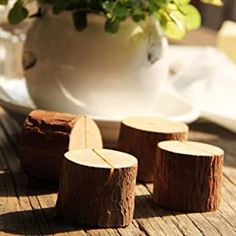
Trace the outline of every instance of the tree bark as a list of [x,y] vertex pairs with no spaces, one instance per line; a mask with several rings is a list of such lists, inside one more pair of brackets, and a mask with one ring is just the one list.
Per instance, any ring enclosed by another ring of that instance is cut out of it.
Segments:
[[98,227],[102,228],[111,227],[123,227],[128,225],[132,222],[134,209],[135,188],[137,171],[137,160],[131,155],[115,151],[103,149],[96,150],[81,150],[68,152],[63,162],[62,173],[56,207],[58,214],[68,221],[77,224],[92,227]]
[[153,200],[161,206],[172,209],[186,211],[196,212],[213,211],[218,209],[220,202],[222,171],[224,153],[221,149],[211,145],[194,142],[167,141],[159,143],[158,147],[157,164],[157,171],[154,186]]
[[94,121],[84,116],[79,116],[63,113],[51,112],[40,110],[35,110],[29,114],[24,123],[20,139],[19,152],[19,156],[23,169],[30,175],[39,178],[55,180],[58,180],[60,175],[62,159],[67,151],[82,148],[102,148],[102,141],[100,132]]
[[168,140],[187,140],[188,134],[188,126],[182,123],[173,122],[166,120],[154,118],[131,117],[123,120],[121,124],[119,139],[118,149],[124,152],[129,153],[137,158],[139,162],[138,173],[138,180],[142,182],[153,182],[154,180],[156,161],[156,153],[157,143],[161,141]]

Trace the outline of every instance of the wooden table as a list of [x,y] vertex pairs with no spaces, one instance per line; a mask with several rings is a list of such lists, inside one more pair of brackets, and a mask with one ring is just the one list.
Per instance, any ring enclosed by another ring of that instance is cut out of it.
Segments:
[[155,236],[164,235],[214,235],[224,235],[231,236],[236,235],[236,135],[218,126],[206,121],[198,121],[191,125],[190,139],[218,145],[224,149],[226,153],[224,168],[222,192],[222,201],[220,209],[215,212],[201,213],[191,213],[177,212],[163,209],[156,206],[151,202],[152,185],[146,185],[138,184],[136,188],[136,203],[134,219],[132,224],[128,228],[112,229],[83,229],[66,223],[56,217],[54,207],[57,195],[57,187],[44,182],[44,183],[37,182],[27,177],[20,167],[19,161],[17,157],[17,138],[21,127],[0,108],[0,140],[1,142],[0,151],[0,231],[4,234],[31,235],[49,235],[53,234],[64,235],[99,235],[103,236],[114,235],[122,235],[126,236],[141,235],[151,235]]

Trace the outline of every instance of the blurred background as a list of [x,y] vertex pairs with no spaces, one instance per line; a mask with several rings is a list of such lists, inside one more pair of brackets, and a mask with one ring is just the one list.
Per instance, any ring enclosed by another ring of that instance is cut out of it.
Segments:
[[201,3],[200,4],[198,0],[194,0],[192,1],[195,6],[197,6],[201,13],[203,19],[202,20],[203,26],[205,26],[215,30],[218,30],[221,26],[224,21],[229,20],[235,21],[236,19],[236,0],[224,0],[224,6],[222,7],[217,7],[209,5],[205,5]]
[[[230,21],[230,23],[236,22],[236,0],[224,0],[224,4],[222,7],[218,7],[210,5],[206,5],[199,2],[199,0],[191,0],[192,4],[196,6],[199,10],[202,16],[202,27],[197,30],[189,32],[185,37],[185,38],[179,41],[169,40],[171,44],[184,45],[213,46],[217,46],[223,50],[232,59],[236,62],[236,25],[230,24],[224,24],[224,22]],[[29,21],[25,21],[19,25],[15,26],[10,26],[6,19],[8,10],[15,0],[10,0],[10,6],[6,7],[0,6],[0,69],[1,75],[4,69],[5,76],[7,74],[15,73],[21,77],[22,77],[21,64],[18,63],[21,56],[21,49],[23,42],[25,39],[25,33],[29,25]],[[8,53],[9,61],[9,65],[6,65],[6,61],[3,69],[2,59],[7,56],[5,52],[4,44]],[[14,64],[15,69],[13,72],[10,68],[12,67],[12,63]],[[10,52],[12,49],[14,52],[14,57],[12,57]],[[231,38],[230,43],[226,38]],[[222,44],[222,33],[224,38]],[[19,49],[17,56],[17,48]],[[222,29],[223,32],[219,31]]]

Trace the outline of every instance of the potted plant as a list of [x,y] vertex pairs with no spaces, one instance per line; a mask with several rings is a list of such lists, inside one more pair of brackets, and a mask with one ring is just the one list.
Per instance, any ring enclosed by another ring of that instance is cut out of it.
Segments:
[[[195,7],[190,4],[190,0],[42,0],[38,1],[16,0],[8,15],[9,23],[18,24],[27,17],[34,18],[32,26],[29,31],[27,37],[24,56],[25,74],[30,95],[38,107],[61,111],[84,113],[92,116],[109,117],[120,117],[139,113],[151,115],[155,113],[158,91],[162,86],[168,74],[168,64],[166,57],[167,40],[165,36],[179,39],[183,37],[188,30],[198,28],[201,22],[199,13]],[[38,2],[38,12],[30,13],[29,7],[32,2]],[[202,2],[220,5],[222,0],[201,0]],[[0,0],[0,4],[4,5],[8,4],[8,0]]]

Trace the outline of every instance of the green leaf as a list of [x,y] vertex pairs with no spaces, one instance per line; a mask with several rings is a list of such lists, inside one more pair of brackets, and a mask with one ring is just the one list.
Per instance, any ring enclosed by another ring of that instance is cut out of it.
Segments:
[[181,10],[185,13],[186,20],[186,24],[187,30],[191,30],[199,28],[201,24],[201,16],[198,10],[192,5],[183,5],[185,6],[181,6]]
[[172,3],[168,3],[170,4],[166,4],[165,9],[169,12],[173,11],[177,11],[178,9],[177,5]]
[[113,2],[105,1],[105,2],[101,4],[103,5],[101,5],[105,11],[111,11],[113,7],[114,3]]
[[190,3],[190,0],[174,0],[174,2],[178,5],[185,5]]
[[72,15],[74,24],[77,30],[80,31],[84,30],[87,26],[87,13],[85,12],[76,11],[72,13],[74,14]]
[[128,16],[129,12],[127,8],[121,4],[117,4],[115,8],[113,10],[113,15],[114,13],[117,17],[121,17]]
[[181,12],[177,10],[178,11],[173,11],[169,13],[169,16],[172,22],[174,22],[178,28],[180,28],[181,31],[186,31],[186,18]]
[[12,9],[10,11],[8,15],[8,19],[11,25],[12,24],[17,24],[24,20],[26,17],[27,19],[28,14],[29,14],[27,9],[24,6],[22,1],[21,0],[17,0],[17,1],[14,5]]
[[107,20],[105,24],[105,31],[111,33],[116,33],[118,31],[120,22],[117,20],[111,21]]
[[[139,22],[144,21],[147,17],[155,15],[168,36],[172,38],[182,38],[187,30],[199,28],[201,21],[200,15],[196,8],[190,4],[191,0],[39,0],[40,2],[52,4],[53,10],[56,15],[65,10],[71,10],[73,19],[76,29],[80,31],[87,27],[87,13],[93,13],[103,15],[105,19],[105,30],[111,33],[115,33],[118,31],[120,23],[130,17],[135,22]],[[25,6],[32,1],[38,1],[36,0],[14,0],[16,1],[9,13],[8,18],[11,24],[17,24],[27,17],[29,13]],[[220,6],[223,0],[198,0],[204,3],[212,4]],[[5,5],[9,3],[9,0],[0,0],[0,5]]]
[[0,0],[0,5],[7,5],[8,4],[8,0]]
[[143,14],[144,15],[139,14],[141,15],[132,15],[132,18],[134,22],[141,22],[139,21],[145,20],[146,16]]
[[140,20],[145,20],[146,16],[144,12],[140,9],[139,8],[135,8],[131,13],[131,14],[133,21],[138,22],[142,21]]
[[186,33],[186,19],[184,15],[177,10],[173,11],[167,12],[163,9],[160,10],[160,11],[155,14],[161,25],[164,30],[165,34],[170,38],[175,39],[180,39],[184,37]]
[[182,39],[185,35],[186,34],[186,30],[185,29],[181,27],[181,28],[177,25],[176,24],[176,23],[172,21],[168,21],[164,27],[164,31],[166,35],[170,38],[178,40]]

